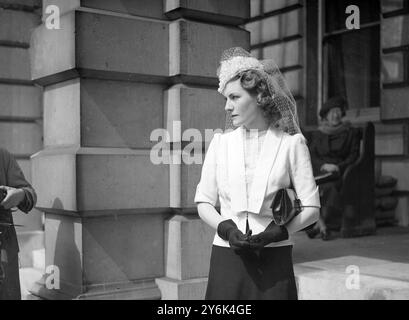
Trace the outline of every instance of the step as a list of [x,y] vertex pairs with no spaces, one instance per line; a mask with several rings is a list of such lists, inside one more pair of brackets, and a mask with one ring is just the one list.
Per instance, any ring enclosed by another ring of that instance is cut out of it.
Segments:
[[409,300],[409,264],[387,260],[377,259],[351,255],[328,259],[318,260],[300,263],[294,265],[294,270],[297,282],[299,298],[301,300]]
[[21,296],[22,300],[41,300],[41,299],[37,297],[32,295],[29,291],[37,281],[39,281],[42,277],[44,273],[45,272],[41,269],[33,268],[20,268],[19,271],[20,276]]
[[35,267],[35,263],[39,263],[38,258],[36,262],[34,260],[36,254],[38,257],[38,253],[32,253],[38,250],[44,250],[44,231],[26,231],[24,232],[18,232],[17,236],[20,249],[19,255],[20,261],[20,268],[26,268]]

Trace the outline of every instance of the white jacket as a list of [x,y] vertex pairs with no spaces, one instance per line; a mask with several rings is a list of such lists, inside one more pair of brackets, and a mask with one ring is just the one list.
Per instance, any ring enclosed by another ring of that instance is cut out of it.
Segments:
[[[194,203],[206,202],[216,206],[219,199],[221,216],[227,219],[232,219],[244,234],[246,227],[246,216],[248,212],[249,225],[254,235],[263,231],[272,220],[271,204],[277,191],[282,188],[288,188],[291,180],[302,205],[307,206],[316,206],[320,207],[319,192],[314,179],[309,151],[302,134],[289,135],[278,129],[271,127],[267,131],[256,166],[248,203],[247,199],[245,179],[244,151],[243,147],[245,134],[245,130],[242,126],[231,132],[222,134],[215,134],[208,148],[202,168],[201,178],[196,190]],[[213,245],[228,247],[229,243],[219,237],[216,232]],[[288,240],[272,243],[267,246],[280,246],[293,244],[290,236]]]

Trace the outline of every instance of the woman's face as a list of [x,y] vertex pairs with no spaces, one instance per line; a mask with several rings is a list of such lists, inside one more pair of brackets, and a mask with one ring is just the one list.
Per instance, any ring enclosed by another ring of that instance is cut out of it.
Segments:
[[223,94],[226,98],[225,110],[231,113],[231,117],[233,125],[237,127],[243,125],[249,129],[257,126],[261,118],[264,121],[261,109],[257,105],[256,97],[251,95],[241,86],[240,79],[238,79],[227,83]]
[[336,126],[340,124],[341,122],[342,116],[342,112],[341,108],[337,107],[330,109],[326,117],[327,121],[330,126]]

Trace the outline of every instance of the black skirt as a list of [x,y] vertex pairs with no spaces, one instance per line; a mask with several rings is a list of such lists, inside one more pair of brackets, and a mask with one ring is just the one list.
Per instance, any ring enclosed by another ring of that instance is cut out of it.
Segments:
[[292,257],[292,245],[279,247],[267,247],[262,249],[258,254],[253,252],[237,253],[229,247],[212,246],[212,250],[208,282],[205,300],[297,300],[297,291],[293,268]]

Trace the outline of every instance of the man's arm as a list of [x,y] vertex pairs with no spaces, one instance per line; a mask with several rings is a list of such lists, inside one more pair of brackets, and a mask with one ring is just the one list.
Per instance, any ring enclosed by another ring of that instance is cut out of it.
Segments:
[[7,180],[7,186],[19,191],[11,190],[12,193],[24,192],[24,194],[21,198],[23,199],[16,205],[20,210],[27,213],[33,208],[36,203],[37,197],[35,191],[31,185],[27,182],[21,169],[17,162],[12,154],[5,150],[1,150],[3,151],[4,163],[6,164]]

